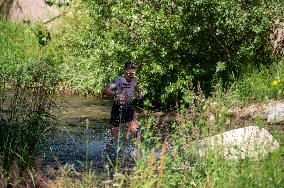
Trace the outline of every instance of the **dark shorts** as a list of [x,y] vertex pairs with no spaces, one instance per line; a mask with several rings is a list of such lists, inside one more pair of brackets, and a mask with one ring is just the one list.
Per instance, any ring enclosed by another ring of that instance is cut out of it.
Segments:
[[112,107],[111,113],[111,117],[109,122],[112,126],[117,127],[119,127],[120,123],[127,123],[132,121],[134,117],[134,107],[133,109],[132,105],[126,106],[121,106],[120,104],[114,103]]

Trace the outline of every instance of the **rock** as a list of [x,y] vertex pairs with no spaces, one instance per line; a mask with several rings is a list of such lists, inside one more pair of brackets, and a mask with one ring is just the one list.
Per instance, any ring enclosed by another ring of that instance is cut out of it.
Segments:
[[35,23],[39,22],[46,23],[47,23],[60,16],[60,12],[57,8],[49,6],[42,0],[14,0],[10,8],[8,18],[12,21],[21,21]]
[[240,128],[229,131],[198,141],[197,146],[197,151],[200,156],[206,156],[209,151],[216,151],[222,156],[227,159],[234,159],[257,158],[262,157],[271,152],[279,148],[279,144],[266,129],[255,126]]
[[267,118],[267,122],[272,123],[278,123],[283,121],[284,119],[284,104],[279,103],[279,104],[274,105],[270,107],[266,110]]

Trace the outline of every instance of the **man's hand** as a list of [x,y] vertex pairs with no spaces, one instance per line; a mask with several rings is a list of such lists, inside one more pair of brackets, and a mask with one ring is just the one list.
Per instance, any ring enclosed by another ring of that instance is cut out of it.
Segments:
[[118,97],[120,104],[125,104],[126,100],[126,93],[124,89],[122,89],[121,93],[118,94]]
[[138,90],[138,94],[137,99],[140,100],[144,97],[144,95],[143,90],[139,88]]

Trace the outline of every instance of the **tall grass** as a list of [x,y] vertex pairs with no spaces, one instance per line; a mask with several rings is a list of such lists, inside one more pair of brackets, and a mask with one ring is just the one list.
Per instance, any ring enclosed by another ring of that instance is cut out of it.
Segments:
[[[157,158],[156,157],[154,152],[151,152],[150,155],[146,155],[141,159],[137,161],[135,166],[130,173],[125,173],[121,168],[112,178],[105,175],[103,176],[99,175],[94,171],[78,174],[75,169],[69,168],[69,174],[63,173],[58,177],[56,181],[50,181],[50,185],[62,187],[74,187],[78,186],[83,187],[95,187],[99,186],[112,187],[280,187],[283,183],[283,158],[280,151],[277,151],[263,159],[255,161],[249,159],[236,161],[225,160],[219,156],[212,154],[204,158],[200,158],[194,157],[194,147],[183,146],[183,149],[174,149],[170,151],[170,155],[163,155]],[[68,170],[68,167],[60,169],[64,171]],[[92,181],[86,181],[87,179]]]
[[[44,132],[50,125],[50,121],[52,117],[50,113],[50,107],[53,103],[50,95],[54,90],[54,86],[56,83],[56,77],[52,78],[45,74],[48,69],[45,70],[41,67],[36,68],[34,63],[33,70],[29,76],[32,80],[25,80],[27,73],[19,72],[16,78],[9,79],[4,77],[0,78],[1,83],[0,94],[0,114],[1,112],[0,121],[0,145],[1,147],[0,152],[3,158],[3,166],[7,170],[16,159],[22,168],[23,167],[31,166],[36,158],[44,137]],[[43,62],[40,66],[44,64]]]
[[0,52],[0,109],[0,162],[1,180],[6,179],[10,183],[12,177],[16,177],[23,173],[24,169],[34,166],[39,151],[43,143],[45,131],[51,126],[54,118],[50,112],[50,108],[53,103],[51,96],[54,93],[58,83],[58,76],[57,71],[54,65],[57,64],[56,58],[51,46],[40,46],[38,42],[35,29],[23,24],[14,24],[4,20],[0,20]]
[[239,97],[239,101],[243,101],[245,102],[254,100],[259,101],[266,101],[269,99],[281,99],[284,95],[283,90],[284,92],[284,87],[283,83],[284,79],[284,68],[283,61],[275,62],[269,66],[262,66],[259,68],[248,68],[247,70],[239,80],[235,82],[231,89],[237,93]]

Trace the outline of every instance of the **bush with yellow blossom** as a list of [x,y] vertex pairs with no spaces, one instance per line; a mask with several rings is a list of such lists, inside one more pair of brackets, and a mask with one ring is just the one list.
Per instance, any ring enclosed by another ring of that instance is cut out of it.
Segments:
[[281,98],[284,94],[283,87],[283,83],[280,79],[276,79],[272,81],[271,84],[274,89],[275,96],[278,98]]

